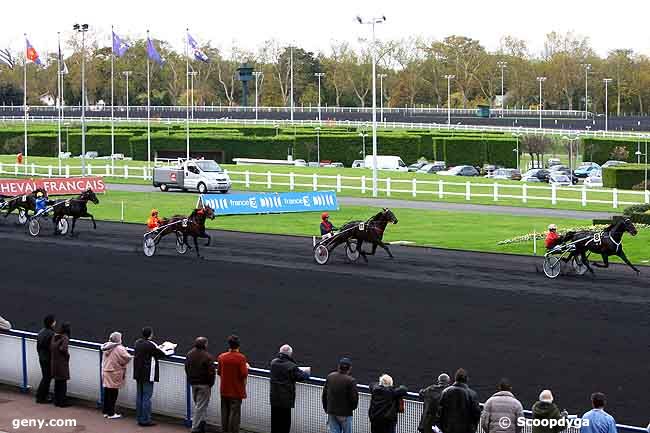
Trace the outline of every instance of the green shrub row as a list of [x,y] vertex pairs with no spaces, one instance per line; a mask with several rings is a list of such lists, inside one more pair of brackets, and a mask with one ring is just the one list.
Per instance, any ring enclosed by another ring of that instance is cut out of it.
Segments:
[[636,186],[644,182],[645,174],[645,168],[638,166],[631,167],[610,167],[603,169],[603,187],[625,189],[632,189]]

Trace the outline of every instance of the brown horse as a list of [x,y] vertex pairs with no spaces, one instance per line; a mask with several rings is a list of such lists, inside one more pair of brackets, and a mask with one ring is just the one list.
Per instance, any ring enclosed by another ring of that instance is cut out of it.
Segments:
[[184,216],[176,215],[162,221],[160,226],[168,226],[163,229],[162,235],[174,232],[182,234],[184,244],[189,248],[191,248],[186,239],[190,236],[193,238],[197,256],[201,258],[197,238],[207,238],[206,246],[210,246],[211,236],[206,232],[205,225],[206,220],[215,218],[214,210],[208,206],[194,209],[192,213],[188,216]]

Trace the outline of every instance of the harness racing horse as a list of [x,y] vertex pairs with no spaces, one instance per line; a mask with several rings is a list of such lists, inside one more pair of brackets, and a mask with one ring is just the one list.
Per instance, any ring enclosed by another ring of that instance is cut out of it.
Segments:
[[594,266],[605,268],[609,266],[609,256],[615,255],[620,258],[639,275],[641,271],[633,265],[628,259],[623,251],[622,242],[622,238],[625,233],[629,233],[634,237],[637,233],[637,229],[629,218],[624,218],[619,221],[607,227],[602,232],[586,231],[581,231],[572,233],[567,237],[566,241],[574,241],[576,250],[574,254],[581,256],[582,262],[593,275],[595,273],[591,267],[586,254],[590,252],[596,253],[601,255],[603,260],[603,264],[592,262]]
[[[345,224],[341,227],[336,240],[336,245],[346,242],[350,247],[350,240],[355,239],[357,242],[356,249],[367,263],[367,255],[374,255],[378,246],[382,247],[387,253],[391,259],[394,258],[388,246],[383,243],[382,239],[388,223],[398,224],[398,220],[392,211],[385,207],[384,209],[368,220],[366,221],[352,221]],[[364,242],[372,243],[372,250],[369,252],[364,252],[362,246]]]
[[[41,192],[43,196],[47,196],[47,191],[43,188],[37,188],[31,193],[26,195],[18,196],[13,197],[5,200],[5,204],[2,209],[6,209],[5,218],[7,218],[14,210],[18,209],[22,209],[24,212],[24,218],[21,224],[24,224],[27,220],[30,211],[35,213],[36,199],[37,193]],[[19,222],[21,219],[19,216]]]
[[90,218],[93,224],[93,228],[96,229],[96,223],[92,214],[88,213],[87,206],[88,201],[99,205],[99,200],[91,188],[89,188],[80,194],[78,198],[74,199],[62,199],[56,200],[52,203],[53,209],[53,221],[55,229],[55,236],[58,232],[59,222],[66,216],[71,216],[73,220],[72,222],[71,235],[73,235],[76,222],[78,218]]
[[214,210],[208,206],[204,206],[206,207],[194,209],[189,217],[176,215],[168,219],[163,219],[161,225],[165,225],[172,224],[163,230],[174,232],[180,232],[183,237],[183,244],[190,248],[187,239],[190,235],[193,239],[197,257],[201,257],[199,251],[197,238],[203,238],[207,239],[205,246],[210,246],[211,236],[206,232],[205,223],[208,218],[213,220],[215,216]]

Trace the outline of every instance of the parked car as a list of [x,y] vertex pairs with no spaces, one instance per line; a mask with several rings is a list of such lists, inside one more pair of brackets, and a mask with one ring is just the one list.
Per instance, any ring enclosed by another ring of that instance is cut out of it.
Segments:
[[597,163],[591,162],[583,162],[574,172],[575,175],[580,178],[584,178],[588,177],[591,173],[592,172],[596,170],[600,170],[602,168]]
[[496,165],[490,164],[484,164],[480,171],[480,174],[485,175],[483,176],[491,178],[494,173],[497,169]]
[[585,179],[584,184],[587,187],[603,187],[602,173],[603,172],[599,170],[593,172]]
[[521,172],[517,169],[498,168],[489,176],[493,179],[502,180],[521,180],[522,178]]
[[568,167],[564,165],[558,164],[550,167],[549,167],[548,171],[552,173],[552,172],[563,171],[568,171],[570,170],[569,167]]
[[459,165],[452,168],[448,170],[438,172],[439,175],[448,176],[478,176],[479,174],[475,167],[467,165]]
[[[378,170],[386,170],[401,171],[405,172],[409,170],[406,165],[400,157],[398,156],[377,155],[376,157]],[[373,168],[373,159],[374,159],[372,155],[367,155],[365,161],[365,168]]]
[[429,164],[429,162],[425,161],[421,161],[412,164],[408,166],[408,171],[411,172],[416,172],[425,166]]
[[538,169],[532,169],[523,174],[521,180],[525,182],[548,182],[550,174],[549,170],[537,168]]
[[549,180],[549,184],[554,184],[558,186],[571,186],[572,182],[568,175],[561,173],[555,172],[550,174]]
[[429,163],[421,167],[418,171],[417,169],[417,173],[433,174],[438,173],[445,170],[446,166],[436,163]]
[[327,164],[323,165],[323,167],[328,168],[343,168],[344,166],[344,164],[340,162],[334,162]]
[[605,168],[619,166],[625,165],[628,163],[624,161],[612,160],[608,160],[608,161],[604,163],[601,167],[601,168]]
[[351,166],[353,168],[364,168],[365,166],[364,160],[354,160]]
[[561,165],[561,163],[560,159],[556,158],[549,158],[547,162],[547,167],[549,167],[549,168],[556,165]]
[[307,167],[307,162],[303,159],[297,159],[295,160],[294,161],[294,166],[299,167]]

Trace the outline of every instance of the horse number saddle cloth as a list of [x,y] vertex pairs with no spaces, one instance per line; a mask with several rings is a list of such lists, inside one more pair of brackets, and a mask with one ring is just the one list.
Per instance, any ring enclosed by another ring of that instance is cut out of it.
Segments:
[[182,227],[185,228],[188,226],[188,218],[184,218],[182,221]]
[[358,227],[360,231],[365,231],[365,224],[366,223],[362,222],[358,225],[360,226]]

